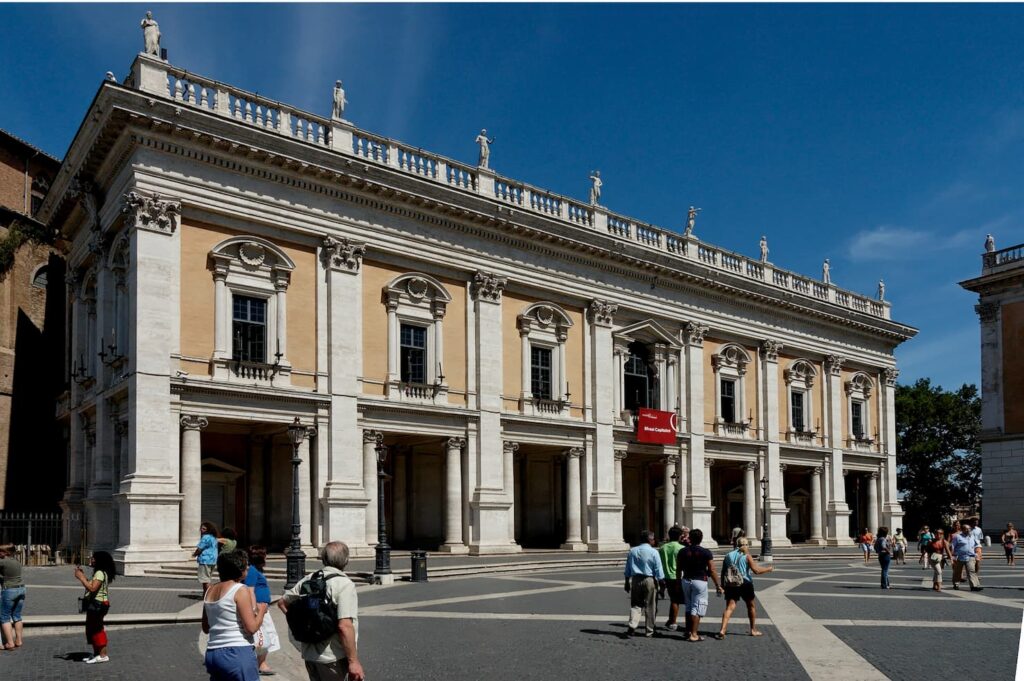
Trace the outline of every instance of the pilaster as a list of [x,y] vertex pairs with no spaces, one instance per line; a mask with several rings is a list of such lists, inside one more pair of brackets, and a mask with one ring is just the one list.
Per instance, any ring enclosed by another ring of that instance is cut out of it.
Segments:
[[827,543],[834,546],[852,544],[849,529],[849,509],[845,500],[845,481],[844,476],[842,418],[844,407],[844,395],[841,378],[841,369],[846,359],[835,355],[828,355],[825,360],[827,411],[827,442],[831,449],[827,469],[830,473],[827,486],[826,514],[828,529]]
[[780,438],[778,391],[778,353],[783,347],[781,342],[765,338],[760,345],[760,352],[764,401],[763,415],[766,444],[766,468],[768,480],[769,508],[772,541],[774,546],[789,546],[791,542],[787,535],[787,522],[788,510],[784,496],[784,487],[780,456]]
[[689,444],[687,454],[686,496],[684,514],[684,522],[690,527],[705,530],[705,539],[710,540],[711,515],[713,510],[710,499],[710,489],[706,487],[705,471],[704,356],[704,337],[710,328],[706,325],[690,321],[683,326],[685,373],[685,409]]

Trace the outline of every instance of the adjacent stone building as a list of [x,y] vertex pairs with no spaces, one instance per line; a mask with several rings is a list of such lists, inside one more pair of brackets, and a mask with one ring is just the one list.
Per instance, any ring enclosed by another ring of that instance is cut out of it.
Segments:
[[[767,487],[769,520],[776,542],[849,543],[858,525],[899,524],[894,423],[895,347],[917,332],[891,319],[890,305],[715,246],[697,235],[664,230],[632,218],[359,129],[340,117],[323,118],[198,75],[143,53],[124,84],[105,80],[89,109],[41,215],[69,240],[69,389],[59,409],[68,431],[69,484],[63,501],[71,537],[83,509],[89,545],[112,549],[127,572],[187,556],[203,519],[232,526],[246,539],[281,548],[290,538],[291,447],[285,429],[297,417],[312,430],[299,446],[302,542],[309,549],[335,538],[347,541],[356,554],[369,554],[377,539],[377,451],[386,449],[385,520],[395,546],[456,552],[505,553],[533,546],[595,551],[620,550],[643,528],[664,529],[678,521],[723,539],[735,525],[760,535],[763,478]],[[645,438],[635,426],[641,411],[659,425]]]
[[[41,150],[7,132],[0,129],[0,510],[33,511],[54,511],[66,483],[61,474],[66,447],[56,431],[54,401],[63,389],[64,378],[60,359],[64,342],[63,320],[64,312],[63,258],[51,247],[24,240],[21,235],[41,227],[32,220],[58,170],[61,162]],[[39,470],[58,471],[57,475],[38,476]]]
[[1024,243],[997,251],[990,239],[982,256],[982,276],[959,283],[962,287],[980,295],[975,309],[980,317],[981,346],[982,431],[980,435],[982,458],[982,479],[983,487],[981,524],[988,534],[998,537],[1009,521],[1019,525],[1024,521],[1024,358]]

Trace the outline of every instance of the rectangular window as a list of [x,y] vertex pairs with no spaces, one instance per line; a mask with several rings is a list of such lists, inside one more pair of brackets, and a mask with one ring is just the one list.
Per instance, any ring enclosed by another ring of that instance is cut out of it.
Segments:
[[731,423],[736,423],[736,381],[731,379],[721,379],[720,385],[721,401],[720,405],[721,409],[721,418],[724,422]]
[[803,391],[797,390],[791,390],[791,397],[792,428],[797,432],[802,433],[805,429],[804,406],[804,395]]
[[853,435],[856,439],[865,439],[864,426],[864,402],[855,399],[851,404],[851,428]]
[[551,365],[552,353],[550,348],[531,346],[531,393],[535,398],[552,400],[552,369]]
[[401,381],[407,383],[426,384],[426,353],[427,331],[424,327],[402,324],[400,328],[400,347]]
[[235,295],[232,302],[233,310],[232,334],[233,340],[232,358],[237,361],[258,362],[266,362],[266,322],[267,300],[246,296]]

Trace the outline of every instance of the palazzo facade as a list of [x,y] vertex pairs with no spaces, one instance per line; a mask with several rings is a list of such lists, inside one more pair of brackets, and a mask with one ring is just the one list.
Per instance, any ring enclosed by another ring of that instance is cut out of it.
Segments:
[[[859,525],[901,524],[896,485],[893,349],[916,331],[890,319],[890,305],[715,247],[694,234],[669,231],[460,162],[360,130],[341,118],[322,118],[139,55],[124,83],[103,81],[40,214],[69,240],[68,390],[59,408],[67,433],[70,482],[63,501],[68,541],[83,533],[90,548],[109,548],[128,574],[187,556],[203,520],[233,527],[245,541],[283,548],[290,536],[292,448],[285,429],[297,416],[310,433],[299,447],[302,541],[309,550],[330,540],[345,540],[356,555],[370,554],[377,538],[377,449],[386,448],[385,520],[394,546],[454,552],[506,553],[534,547],[597,551],[621,550],[645,527],[661,533],[677,521],[721,539],[736,525],[760,535],[763,478],[774,541],[847,544]],[[669,444],[639,443],[634,422],[641,407],[670,413],[677,432]]]

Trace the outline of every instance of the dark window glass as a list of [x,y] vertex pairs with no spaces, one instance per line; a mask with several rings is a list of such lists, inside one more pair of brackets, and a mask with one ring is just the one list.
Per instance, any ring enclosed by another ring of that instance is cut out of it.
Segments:
[[641,408],[658,409],[658,385],[649,356],[648,349],[644,344],[638,342],[630,343],[623,371],[625,408],[633,412]]
[[417,326],[402,324],[400,330],[400,348],[401,382],[426,384],[426,328]]
[[795,431],[802,432],[805,430],[804,407],[804,392],[794,389],[791,393],[791,400],[792,424]]
[[552,354],[551,349],[531,345],[531,393],[535,398],[546,399],[552,399],[552,375],[551,360]]
[[864,439],[863,402],[859,401],[853,401],[851,407],[851,427],[855,438],[860,439]]
[[722,420],[728,423],[736,423],[736,397],[735,393],[736,387],[736,381],[731,379],[721,379],[720,387],[721,403],[721,416]]
[[233,299],[233,358],[237,361],[266,362],[266,315],[267,301],[263,299],[236,295]]

